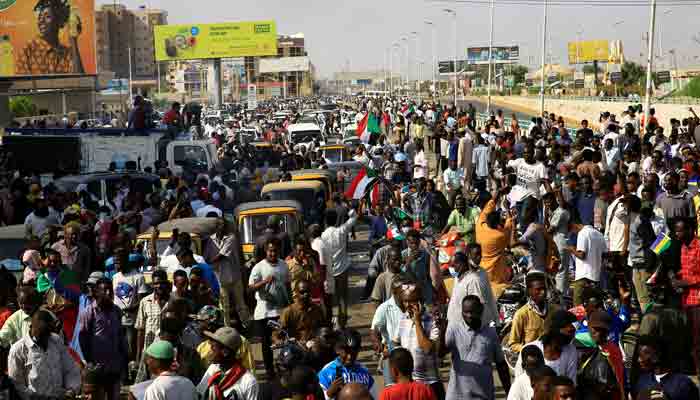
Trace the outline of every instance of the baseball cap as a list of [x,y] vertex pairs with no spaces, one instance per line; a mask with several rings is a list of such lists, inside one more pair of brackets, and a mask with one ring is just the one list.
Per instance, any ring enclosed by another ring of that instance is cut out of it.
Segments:
[[87,280],[88,285],[89,284],[97,284],[97,282],[101,279],[105,278],[105,274],[103,272],[99,271],[93,271],[89,276]]
[[190,315],[190,318],[200,321],[220,322],[222,319],[222,311],[218,308],[211,305],[205,305],[196,315]]
[[593,328],[599,328],[609,330],[612,323],[612,319],[608,313],[604,311],[599,310],[592,313],[589,318],[588,325]]
[[170,360],[174,358],[174,349],[171,343],[163,340],[159,340],[149,345],[145,352],[149,356],[156,359],[161,360]]
[[240,347],[242,341],[240,335],[236,329],[231,327],[223,327],[218,329],[214,333],[210,332],[204,332],[204,336],[205,336],[230,349],[237,352]]

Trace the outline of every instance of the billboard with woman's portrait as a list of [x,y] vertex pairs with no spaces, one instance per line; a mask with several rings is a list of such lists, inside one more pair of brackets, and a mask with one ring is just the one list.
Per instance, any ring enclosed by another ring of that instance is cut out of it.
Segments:
[[0,78],[13,77],[39,76],[96,75],[95,37],[94,0],[0,0]]

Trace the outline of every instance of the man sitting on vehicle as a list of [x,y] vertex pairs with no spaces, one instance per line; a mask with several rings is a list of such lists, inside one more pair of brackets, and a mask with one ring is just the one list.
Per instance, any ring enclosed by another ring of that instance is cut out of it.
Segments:
[[316,331],[326,324],[327,320],[323,309],[318,305],[311,301],[311,285],[308,280],[302,279],[297,281],[293,291],[294,303],[286,307],[283,311],[280,317],[281,328],[286,331],[290,338],[294,338],[299,342],[304,343],[312,339]]
[[517,311],[514,315],[509,339],[508,340],[508,347],[515,352],[520,352],[523,346],[538,339],[544,332],[544,322],[548,315],[558,309],[557,305],[547,303],[547,291],[544,273],[534,271],[527,274],[526,279],[528,302]]

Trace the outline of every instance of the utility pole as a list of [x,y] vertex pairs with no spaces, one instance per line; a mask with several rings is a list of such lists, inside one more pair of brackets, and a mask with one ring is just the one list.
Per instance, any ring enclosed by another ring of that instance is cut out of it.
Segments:
[[431,29],[431,37],[432,59],[431,71],[432,73],[432,86],[433,84],[432,90],[433,98],[435,101],[437,97],[436,93],[437,91],[436,82],[436,70],[437,66],[436,55],[435,32],[435,26],[433,22],[425,20],[425,24],[430,25]]
[[493,49],[494,27],[494,17],[495,7],[494,0],[490,0],[490,28],[489,51],[488,75],[487,92],[487,109],[485,113],[490,114],[491,106],[491,84],[492,80],[493,58]]
[[542,67],[541,76],[540,103],[540,116],[544,113],[545,103],[545,77],[547,45],[547,0],[543,0],[543,21],[542,44],[542,48],[541,63]]
[[457,19],[457,15],[456,10],[448,9],[444,9],[443,11],[448,14],[452,14],[454,18],[454,54],[453,58],[454,66],[454,106],[456,111],[457,105],[457,90],[458,82],[457,84],[458,76],[457,53],[458,42]]
[[649,111],[651,104],[652,82],[652,72],[654,53],[654,46],[655,24],[657,0],[651,0],[650,11],[648,46],[646,80],[645,100],[644,111],[644,122],[645,126],[641,127],[640,131],[640,135],[644,135],[646,131],[646,126],[649,122]]

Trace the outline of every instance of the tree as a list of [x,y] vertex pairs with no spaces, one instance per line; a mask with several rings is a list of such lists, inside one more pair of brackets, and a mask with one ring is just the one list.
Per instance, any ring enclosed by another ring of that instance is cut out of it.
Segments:
[[9,107],[11,114],[15,117],[28,117],[36,115],[37,109],[36,105],[32,102],[30,98],[26,96],[17,96],[10,98]]
[[682,96],[687,96],[696,98],[700,98],[700,78],[696,77],[691,79],[685,88],[684,87],[680,94]]
[[528,68],[525,66],[520,65],[512,66],[511,73],[514,77],[514,85],[517,85],[516,86],[525,82],[525,77],[528,72]]
[[593,74],[595,71],[594,66],[591,64],[585,64],[583,67],[583,71],[585,75]]
[[641,85],[643,80],[645,79],[645,69],[640,65],[636,63],[625,61],[621,68],[622,82],[623,86],[630,86]]

